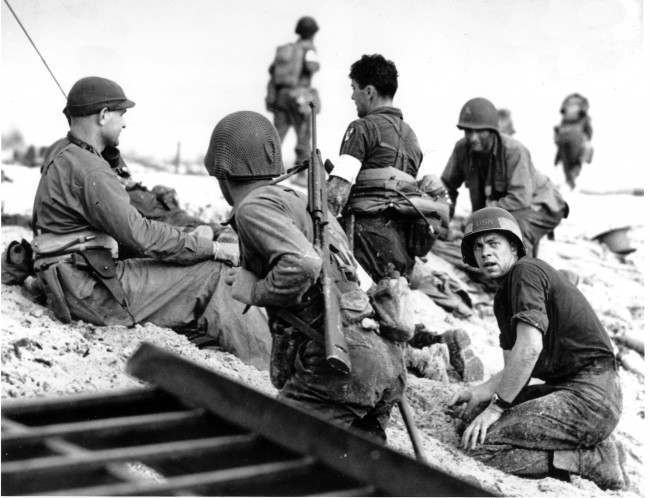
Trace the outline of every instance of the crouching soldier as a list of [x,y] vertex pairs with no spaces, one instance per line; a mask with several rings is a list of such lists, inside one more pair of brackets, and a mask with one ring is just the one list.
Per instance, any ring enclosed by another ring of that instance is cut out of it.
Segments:
[[[113,81],[97,77],[86,77],[75,83],[69,93],[64,112],[69,119],[70,130],[66,138],[52,151],[43,167],[34,203],[33,216],[35,235],[32,244],[37,282],[45,293],[48,307],[64,322],[80,319],[99,325],[129,325],[146,322],[168,327],[196,326],[216,338],[225,349],[241,356],[244,361],[258,364],[268,359],[270,348],[265,318],[259,308],[242,317],[240,304],[233,300],[222,276],[228,265],[238,264],[238,246],[232,243],[212,242],[211,235],[203,237],[160,222],[146,219],[131,205],[129,196],[108,163],[100,156],[106,147],[116,147],[125,124],[125,111],[136,104],[126,98],[122,88]],[[146,257],[118,260],[118,243]]]
[[324,306],[320,277],[323,260],[313,245],[314,230],[306,196],[270,181],[283,173],[279,135],[269,121],[258,113],[242,111],[227,115],[215,126],[204,162],[209,174],[217,178],[224,197],[233,207],[232,225],[239,236],[242,266],[234,279],[232,295],[246,303],[266,307],[273,338],[273,352],[271,364],[271,381],[280,390],[279,397],[290,404],[306,409],[334,423],[358,429],[381,441],[386,439],[384,430],[392,408],[404,392],[406,380],[402,343],[388,340],[378,334],[368,296],[359,287],[352,257],[343,232],[334,218],[325,226],[332,256],[329,266],[339,294],[344,336],[347,344],[351,366],[350,374],[333,369],[326,360],[322,343]]
[[463,131],[465,136],[457,142],[441,177],[449,193],[452,203],[452,217],[460,186],[464,183],[468,187],[473,212],[487,206],[496,206],[507,210],[516,218],[522,230],[524,243],[528,253],[536,255],[539,240],[545,235],[551,233],[568,214],[568,206],[548,177],[536,170],[532,162],[530,153],[525,146],[513,138],[500,132],[498,126],[498,111],[488,99],[474,98],[463,104],[456,127]]
[[[626,477],[623,467],[623,449],[610,436],[621,415],[621,389],[612,345],[605,330],[584,295],[560,273],[540,259],[526,257],[521,232],[513,216],[501,208],[489,207],[475,212],[470,217],[462,243],[462,254],[466,263],[481,269],[486,276],[499,282],[500,286],[494,298],[494,310],[500,330],[500,342],[504,355],[505,368],[483,384],[458,392],[449,403],[469,423],[462,436],[462,444],[477,458],[487,464],[518,475],[537,476],[577,474],[592,480],[604,488],[618,489],[625,485]],[[531,377],[543,380],[543,384],[528,384]]]

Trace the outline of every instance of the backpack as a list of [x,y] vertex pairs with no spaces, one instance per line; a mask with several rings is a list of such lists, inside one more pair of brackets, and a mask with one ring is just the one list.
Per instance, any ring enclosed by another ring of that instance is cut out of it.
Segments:
[[277,86],[282,86],[293,87],[297,86],[303,67],[304,50],[298,43],[288,43],[277,47],[275,57],[272,66],[272,81]]

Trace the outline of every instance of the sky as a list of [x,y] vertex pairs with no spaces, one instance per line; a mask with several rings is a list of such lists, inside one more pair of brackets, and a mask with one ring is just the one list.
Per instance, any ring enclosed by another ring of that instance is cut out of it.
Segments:
[[[213,126],[228,113],[246,109],[269,115],[264,108],[265,87],[276,46],[293,40],[295,23],[301,15],[314,15],[321,28],[315,40],[322,66],[314,81],[324,106],[318,117],[319,141],[324,157],[335,158],[347,124],[356,117],[348,75],[350,65],[364,53],[380,53],[396,63],[400,77],[395,102],[415,131],[425,155],[422,171],[440,174],[460,133],[455,127],[462,104],[479,95],[511,110],[517,138],[529,148],[537,168],[550,174],[559,172],[554,166],[553,126],[559,122],[559,105],[567,94],[578,91],[589,98],[594,130],[594,161],[584,169],[599,187],[637,187],[643,182],[640,173],[649,163],[640,153],[645,138],[639,109],[647,102],[647,82],[643,57],[643,0],[364,0],[335,1],[189,0],[9,0],[66,92],[81,77],[97,74],[117,81],[137,106],[127,112],[127,127],[122,134],[120,148],[161,159],[172,159],[180,141],[182,157],[195,158],[204,155]],[[2,131],[19,128],[28,142],[47,145],[65,134],[67,125],[61,111],[66,102],[3,1],[1,10],[2,96]],[[285,163],[293,160],[293,135],[284,143]]]

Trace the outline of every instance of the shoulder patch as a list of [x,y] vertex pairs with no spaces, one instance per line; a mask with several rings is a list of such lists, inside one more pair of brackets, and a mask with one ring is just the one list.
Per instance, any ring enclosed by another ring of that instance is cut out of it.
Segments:
[[343,142],[346,142],[351,138],[354,131],[354,128],[351,126],[349,126],[344,136]]

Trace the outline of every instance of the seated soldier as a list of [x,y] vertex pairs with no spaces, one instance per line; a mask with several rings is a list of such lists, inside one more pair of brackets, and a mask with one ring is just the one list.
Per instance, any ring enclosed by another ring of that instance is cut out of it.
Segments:
[[[115,82],[100,77],[88,77],[77,81],[70,91],[64,112],[69,119],[70,130],[66,138],[47,157],[35,197],[33,215],[35,236],[32,242],[37,283],[45,292],[48,306],[60,320],[82,319],[98,325],[130,325],[147,322],[166,327],[196,326],[216,338],[223,348],[238,355],[245,361],[259,365],[267,361],[270,351],[268,331],[262,311],[256,308],[243,315],[243,306],[233,300],[222,276],[228,265],[238,264],[238,247],[235,243],[213,242],[211,233],[204,237],[197,232],[187,233],[168,224],[146,219],[132,206],[123,186],[101,154],[107,146],[118,146],[120,133],[125,126],[124,112],[135,105]],[[120,260],[117,253],[118,243],[145,257]]]
[[[549,475],[577,474],[592,480],[603,488],[619,489],[626,485],[626,476],[622,464],[624,456],[622,447],[610,437],[621,415],[622,395],[613,348],[607,333],[584,295],[560,273],[542,260],[526,256],[521,232],[514,217],[501,208],[489,207],[474,212],[469,219],[462,243],[463,257],[467,264],[480,268],[486,276],[498,282],[500,286],[494,298],[494,311],[500,331],[500,342],[504,356],[504,369],[483,383],[457,392],[449,404],[467,425],[462,436],[462,444],[476,458],[503,471],[520,475],[542,477]],[[544,384],[529,384],[530,377],[544,380]]]

